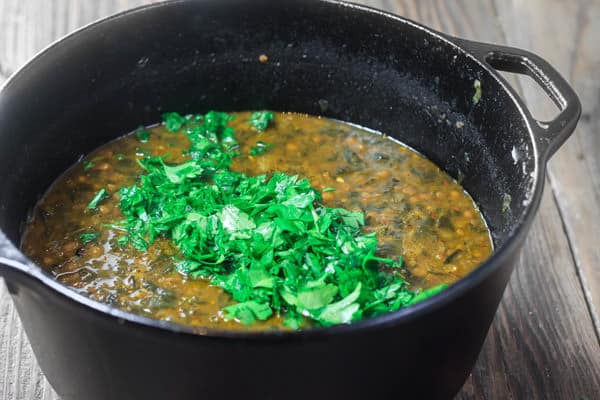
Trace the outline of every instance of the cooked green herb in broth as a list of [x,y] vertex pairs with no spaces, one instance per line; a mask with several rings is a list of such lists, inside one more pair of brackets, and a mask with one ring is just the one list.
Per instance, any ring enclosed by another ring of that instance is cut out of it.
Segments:
[[23,238],[23,250],[62,282],[95,299],[135,313],[193,326],[226,329],[284,329],[346,323],[396,310],[429,297],[468,273],[491,254],[492,245],[484,220],[471,199],[457,183],[424,157],[384,136],[341,122],[298,114],[265,112],[224,114],[214,113],[184,117],[176,113],[165,114],[163,125],[138,130],[97,149],[59,178],[38,203]]

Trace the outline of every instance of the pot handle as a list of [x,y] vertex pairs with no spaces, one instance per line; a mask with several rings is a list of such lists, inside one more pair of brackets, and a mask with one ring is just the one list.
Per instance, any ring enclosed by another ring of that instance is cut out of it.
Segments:
[[545,155],[545,159],[549,159],[573,132],[581,114],[581,103],[575,91],[556,69],[543,59],[535,54],[521,49],[498,45],[471,41],[462,39],[456,41],[481,62],[497,70],[527,75],[534,79],[559,108],[560,112],[558,116],[551,121],[540,121],[532,117],[527,109],[527,114],[536,137],[540,150],[540,154]]

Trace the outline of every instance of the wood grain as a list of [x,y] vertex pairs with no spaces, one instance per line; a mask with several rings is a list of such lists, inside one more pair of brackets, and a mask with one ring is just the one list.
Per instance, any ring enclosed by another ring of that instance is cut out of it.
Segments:
[[0,325],[1,329],[0,338],[0,382],[0,399],[44,399],[53,400],[57,397],[37,365],[29,344],[21,327],[20,322],[11,302],[5,300],[9,296],[3,283],[0,287]]
[[[593,134],[599,129],[600,44],[596,44],[600,26],[591,22],[598,19],[600,1],[582,0],[572,2],[536,0],[523,1],[465,0],[364,0],[358,2],[397,13],[445,32],[477,40],[510,44],[527,48],[544,56],[570,78],[584,101],[584,118],[574,138],[555,157],[550,166],[549,183],[524,251],[506,292],[477,364],[457,399],[600,399],[600,348],[590,313],[600,310],[600,257],[595,244],[600,236],[599,160],[596,155],[600,149],[598,136]],[[151,1],[147,0],[0,0],[0,83],[30,57],[53,40],[95,19]],[[36,363],[4,285],[0,284],[0,400],[58,400]],[[509,77],[510,82],[521,90],[525,99],[544,115],[552,111],[546,99],[521,79]]]
[[0,74],[8,76],[37,52],[55,40],[80,27],[95,20],[126,9],[153,2],[152,0],[104,0],[100,1],[88,0],[46,0],[42,1],[30,0],[1,0],[0,5],[0,24],[2,35],[0,39]]
[[511,279],[473,374],[458,398],[465,399],[585,399],[598,399],[600,384],[600,349],[573,263],[569,246],[562,229],[561,221],[550,190],[546,190],[536,219],[521,258]]

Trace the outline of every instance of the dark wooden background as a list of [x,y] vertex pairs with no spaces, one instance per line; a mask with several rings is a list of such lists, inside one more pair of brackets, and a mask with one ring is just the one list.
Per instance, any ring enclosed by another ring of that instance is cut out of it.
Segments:
[[[457,399],[600,399],[600,156],[600,0],[364,0],[359,2],[396,13],[448,33],[476,40],[506,44],[531,50],[541,55],[558,68],[576,89],[583,103],[583,116],[576,133],[550,162],[545,191],[540,210],[475,368]],[[147,0],[0,0],[0,83],[38,51],[52,41],[95,19],[151,1]],[[54,400],[58,399],[38,368],[4,285],[0,282],[0,400]],[[538,118],[551,118],[557,110],[529,79],[509,76],[510,81],[519,91]]]

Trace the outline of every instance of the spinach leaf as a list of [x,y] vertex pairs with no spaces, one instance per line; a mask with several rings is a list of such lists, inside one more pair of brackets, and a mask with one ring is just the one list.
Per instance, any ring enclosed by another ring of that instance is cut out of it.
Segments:
[[256,319],[261,320],[265,320],[272,315],[272,311],[269,305],[263,303],[259,303],[255,301],[248,301],[239,303],[228,306],[223,309],[227,319],[237,319],[245,325],[249,325],[255,322]]
[[96,209],[99,203],[103,200],[108,197],[108,195],[105,189],[103,188],[98,191],[94,197],[89,203],[87,206],[87,209]]
[[86,244],[92,241],[98,237],[99,237],[100,234],[96,232],[92,233],[84,233],[80,235],[80,241],[84,244]]

